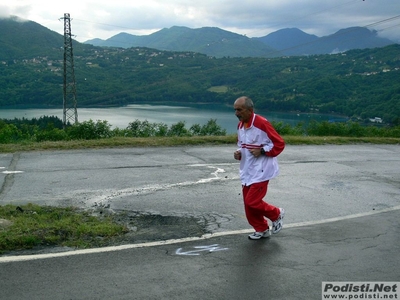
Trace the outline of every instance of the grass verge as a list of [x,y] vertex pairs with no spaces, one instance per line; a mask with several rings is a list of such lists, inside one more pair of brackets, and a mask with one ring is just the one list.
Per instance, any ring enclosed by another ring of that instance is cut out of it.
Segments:
[[[107,245],[113,238],[123,235],[128,231],[126,227],[117,223],[110,217],[98,217],[92,216],[87,212],[72,208],[43,207],[30,204],[18,207],[12,205],[0,206],[0,225],[0,254],[8,251],[26,249],[30,249],[37,246],[64,246],[80,248],[89,248]],[[126,138],[120,137],[96,140],[84,140],[74,141],[30,143],[26,142],[18,144],[0,144],[0,153],[10,153],[24,151],[65,150],[99,148],[132,147],[156,147],[210,145],[219,145],[230,144],[234,149],[236,142],[236,135],[228,135],[226,136],[166,137],[136,138]],[[392,138],[364,137],[360,138],[346,137],[287,136],[283,136],[288,145],[359,144],[363,143],[378,144],[400,144],[400,138]]]
[[[116,137],[104,139],[88,140],[61,141],[53,142],[48,141],[44,142],[26,142],[15,144],[0,144],[0,153],[9,153],[25,151],[56,150],[71,150],[76,149],[99,148],[134,147],[162,147],[185,146],[208,145],[222,145],[230,144],[234,147],[236,143],[236,135],[227,135],[225,136],[203,136],[181,137],[152,137],[140,138]],[[381,144],[400,144],[400,138],[372,137],[345,137],[329,136],[325,137],[317,136],[283,136],[287,145],[312,145],[335,144],[339,145],[346,144],[358,144],[362,143]]]
[[98,247],[106,245],[115,237],[125,234],[129,230],[123,225],[118,224],[109,216],[96,217],[91,215],[87,212],[70,207],[64,208],[28,204],[20,206],[10,205],[0,206],[0,217],[3,221],[0,227],[0,253],[15,250],[31,249],[38,246],[63,246],[79,248],[87,248]]

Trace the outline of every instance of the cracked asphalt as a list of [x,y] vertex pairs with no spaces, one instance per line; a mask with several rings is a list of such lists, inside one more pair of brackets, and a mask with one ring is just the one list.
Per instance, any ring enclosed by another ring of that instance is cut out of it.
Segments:
[[[288,146],[279,158],[281,175],[270,183],[267,201],[286,209],[284,228],[279,234],[260,241],[249,241],[246,235],[252,231],[244,217],[237,163],[233,158],[234,146],[102,149],[94,150],[52,151],[0,154],[0,177],[3,183],[0,192],[0,204],[23,204],[29,202],[40,204],[89,208],[100,206],[117,211],[121,210],[170,217],[195,218],[203,221],[209,234],[172,240],[147,242],[97,249],[26,255],[0,256],[0,299],[272,299],[321,299],[321,283],[328,281],[398,281],[400,277],[398,255],[400,248],[400,212],[400,145]],[[178,225],[174,230],[181,231]]]

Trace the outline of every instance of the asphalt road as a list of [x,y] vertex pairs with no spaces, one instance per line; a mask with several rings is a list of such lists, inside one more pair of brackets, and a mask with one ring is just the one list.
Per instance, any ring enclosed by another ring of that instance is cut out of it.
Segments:
[[400,277],[398,254],[400,249],[399,233],[400,183],[400,145],[347,145],[343,146],[288,146],[279,158],[282,173],[270,183],[267,201],[285,209],[286,213],[283,232],[261,241],[249,241],[246,236],[251,230],[244,217],[237,163],[233,158],[234,146],[162,148],[138,148],[32,152],[0,155],[0,177],[3,183],[0,193],[0,204],[23,204],[29,202],[58,206],[72,205],[81,207],[108,206],[115,210],[126,210],[170,216],[192,216],[205,220],[211,234],[198,237],[78,251],[0,257],[0,299],[257,299],[321,299],[321,283],[328,281],[398,281]]

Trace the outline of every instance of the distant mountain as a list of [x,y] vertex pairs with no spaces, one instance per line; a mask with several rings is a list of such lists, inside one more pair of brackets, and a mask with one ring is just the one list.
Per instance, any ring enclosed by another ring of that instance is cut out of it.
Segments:
[[[18,58],[23,58],[39,56],[47,56],[51,58],[59,57],[63,52],[64,40],[64,36],[45,27],[35,22],[27,20],[23,20],[15,16],[8,18],[0,18],[0,60],[10,60]],[[86,49],[90,46],[76,42],[74,44],[74,50],[75,54],[83,53],[84,49]]]
[[[398,124],[400,93],[399,81],[400,63],[398,59],[399,44],[379,48],[347,51],[345,55],[319,55],[317,60],[313,56],[268,58],[258,57],[242,58],[244,50],[265,53],[269,48],[262,42],[215,28],[205,28],[194,30],[183,27],[175,27],[142,37],[135,37],[137,43],[144,39],[149,47],[133,47],[126,49],[118,47],[99,47],[73,41],[74,57],[74,66],[79,107],[98,107],[121,106],[135,103],[160,104],[230,104],[239,95],[255,95],[257,108],[267,108],[271,111],[286,111],[332,113],[363,118],[379,117],[388,122]],[[41,107],[62,107],[63,64],[63,36],[31,21],[7,20],[1,19],[0,27],[0,108]],[[310,46],[309,50],[315,50],[326,45],[326,51],[346,49],[353,43],[357,46],[364,46],[358,38],[365,32],[354,29],[346,41],[346,30],[336,33],[337,42],[331,36],[302,43],[302,47]],[[275,38],[282,52],[300,47],[294,43],[296,36],[310,38],[298,30],[292,30],[291,43],[284,44],[277,33]],[[198,46],[206,43],[205,50],[214,49],[216,57],[224,50],[237,57],[223,59],[210,59]],[[152,48],[162,46],[169,49],[198,47],[199,54],[188,50],[178,52],[174,50],[163,51]],[[366,31],[363,40],[367,41],[372,34]],[[274,54],[279,55],[278,50],[271,50]]]
[[313,48],[315,49],[314,54],[327,54],[347,51],[352,49],[356,49],[377,48],[383,47],[396,43],[388,39],[379,37],[378,38],[377,31],[368,29],[363,27],[352,27],[350,28],[342,29],[331,35],[324,37],[320,38],[315,44]]
[[10,18],[0,19],[0,59],[13,59],[18,57],[43,55],[43,53],[50,53],[57,49],[63,48],[63,36],[46,28],[35,22],[22,20],[17,17],[12,17]]
[[175,26],[168,29],[164,29],[149,35],[141,36],[137,36],[126,33],[120,33],[106,40],[97,39],[86,41],[85,43],[97,46],[120,47],[124,48],[135,47],[147,47],[161,50],[180,51],[190,51],[202,53],[210,56],[221,57],[266,57],[289,56],[296,56],[318,54],[330,54],[355,49],[375,48],[382,47],[396,43],[388,39],[379,37],[376,32],[363,27],[353,27],[341,30],[331,35],[323,37],[308,34],[296,28],[288,28],[279,30],[263,37],[255,38],[251,38],[213,27],[205,27],[197,29],[193,29]]
[[288,56],[299,55],[328,54],[342,52],[355,49],[378,48],[393,44],[395,44],[395,42],[385,38],[378,37],[376,32],[363,27],[350,27],[352,28],[342,29],[331,35],[320,38],[314,35],[310,35],[296,28],[290,28],[279,30],[264,37],[258,38],[254,38],[263,42],[269,46],[278,50],[284,55]]
[[145,47],[170,51],[188,51],[201,53],[219,58],[222,57],[267,57],[278,56],[279,52],[260,41],[241,35],[213,27],[206,27],[195,29],[179,26],[174,26],[170,28],[165,28],[149,35],[141,36],[132,35],[127,33],[120,33],[106,40],[95,39],[84,42],[87,44],[91,44],[95,46],[120,47],[124,48],[137,47]]
[[258,40],[278,50],[280,50],[283,55],[303,55],[297,48],[301,45],[307,45],[315,42],[320,39],[315,35],[311,35],[304,32],[297,28],[285,28],[272,33],[266,36],[254,39]]
[[[332,35],[321,37],[308,34],[296,28],[290,28],[282,29],[260,38],[251,38],[214,27],[205,27],[196,29],[180,26],[174,26],[170,28],[165,28],[149,35],[138,36],[125,33],[120,33],[106,40],[95,39],[80,43],[74,40],[74,55],[85,55],[85,51],[93,46],[126,48],[135,47],[143,47],[169,51],[184,51],[200,53],[219,58],[224,57],[268,57],[291,56],[318,54],[330,54],[355,49],[373,48],[382,47],[395,43],[388,39],[378,37],[376,31],[371,31],[362,27],[354,27],[340,30]],[[63,50],[63,36],[37,23],[26,20],[22,20],[17,17],[0,19],[0,60],[10,60],[15,58],[40,56],[58,57]]]

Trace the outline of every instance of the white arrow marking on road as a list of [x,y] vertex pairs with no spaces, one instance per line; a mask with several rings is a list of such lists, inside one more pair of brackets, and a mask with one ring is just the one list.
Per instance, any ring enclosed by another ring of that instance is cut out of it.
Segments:
[[203,246],[195,246],[194,248],[199,250],[194,250],[190,251],[182,252],[182,248],[177,249],[176,251],[176,255],[200,255],[199,252],[203,252],[206,251],[210,252],[214,252],[226,250],[230,249],[228,248],[220,248],[218,244],[213,244],[215,245]]
[[[4,263],[24,261],[29,261],[52,258],[67,257],[78,255],[85,255],[119,251],[124,250],[145,248],[162,246],[195,241],[202,241],[217,237],[242,234],[248,234],[255,231],[252,229],[241,229],[243,230],[238,230],[214,233],[212,234],[206,234],[200,237],[191,237],[151,242],[147,242],[135,244],[129,244],[117,246],[104,247],[61,252],[45,254],[22,255],[8,256],[0,256],[0,264]],[[294,223],[285,225],[286,229],[323,224],[356,218],[363,217],[400,210],[400,205],[383,209],[360,213],[327,219],[312,221],[306,221],[299,223]],[[229,250],[226,248],[221,248],[221,250]],[[181,250],[181,247],[177,252]]]

